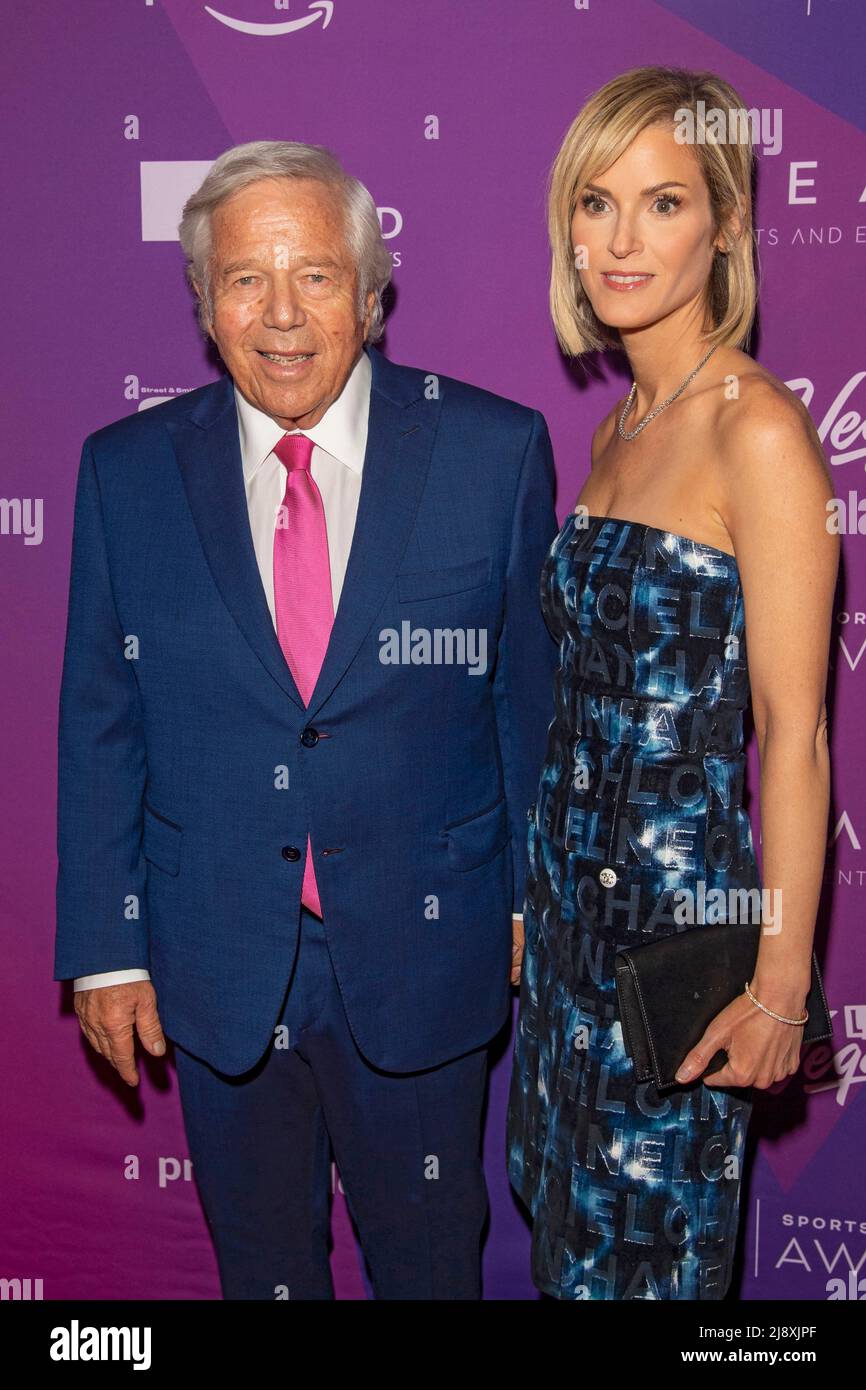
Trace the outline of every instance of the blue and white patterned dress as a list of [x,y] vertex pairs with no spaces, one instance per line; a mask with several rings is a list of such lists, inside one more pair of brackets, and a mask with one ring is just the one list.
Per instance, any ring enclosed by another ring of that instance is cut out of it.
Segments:
[[729,1287],[737,1229],[741,1170],[753,1095],[751,1089],[705,1087],[700,1081],[660,1093],[652,1083],[636,1085],[618,1019],[613,962],[617,950],[687,929],[674,915],[676,890],[760,888],[749,819],[741,803],[744,777],[743,714],[749,699],[743,600],[737,561],[726,552],[634,521],[571,514],[553,543],[542,571],[541,596],[546,622],[561,646],[554,686],[555,712],[528,832],[529,866],[525,907],[525,948],[507,1122],[507,1161],[510,1181],[533,1216],[531,1277],[539,1290],[562,1299],[721,1299]]

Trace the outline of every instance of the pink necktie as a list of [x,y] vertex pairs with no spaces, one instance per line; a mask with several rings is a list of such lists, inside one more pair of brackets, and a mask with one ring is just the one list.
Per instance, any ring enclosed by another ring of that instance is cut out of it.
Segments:
[[[284,496],[274,535],[274,588],[277,637],[304,703],[309,704],[325,655],[334,619],[326,522],[321,494],[310,472],[313,441],[302,434],[285,435],[272,450],[288,471]],[[301,898],[301,902],[321,917],[322,911],[314,870],[311,843],[308,835]]]

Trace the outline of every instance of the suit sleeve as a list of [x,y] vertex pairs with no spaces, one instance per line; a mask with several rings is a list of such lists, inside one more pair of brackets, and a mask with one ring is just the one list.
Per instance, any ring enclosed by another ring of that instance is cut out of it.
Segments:
[[534,410],[531,430],[522,461],[515,497],[506,585],[504,621],[500,634],[494,680],[494,695],[499,742],[503,762],[514,866],[514,912],[523,911],[527,861],[528,810],[534,800],[546,747],[546,734],[553,715],[553,678],[559,649],[544,621],[539,594],[541,570],[548,550],[559,529],[555,511],[555,473],[551,441],[544,417]]
[[76,493],[67,625],[59,705],[55,979],[70,979],[118,969],[149,969],[145,890],[145,863],[141,853],[142,809],[146,764],[140,695],[133,662],[125,657],[124,637],[112,593],[99,485],[90,436],[82,448]]

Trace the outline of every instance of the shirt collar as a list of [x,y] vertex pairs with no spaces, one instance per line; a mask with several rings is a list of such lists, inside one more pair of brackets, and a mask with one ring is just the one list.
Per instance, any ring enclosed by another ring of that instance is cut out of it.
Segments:
[[[300,431],[326,452],[358,474],[362,473],[367,436],[372,370],[369,353],[362,351],[337,399],[332,402],[319,422],[308,429]],[[235,384],[234,388],[244,479],[248,482],[271,454],[276,444],[287,431],[268,414],[249,402]]]

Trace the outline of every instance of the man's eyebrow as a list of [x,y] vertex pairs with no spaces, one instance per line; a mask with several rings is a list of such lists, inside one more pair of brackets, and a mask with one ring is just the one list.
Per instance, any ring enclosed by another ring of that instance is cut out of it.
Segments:
[[[340,269],[338,262],[328,258],[318,257],[311,255],[300,255],[291,259],[291,264],[298,265],[306,264],[334,269]],[[236,260],[223,267],[220,272],[221,277],[224,278],[238,270],[259,267],[261,263],[254,257],[249,257]]]

